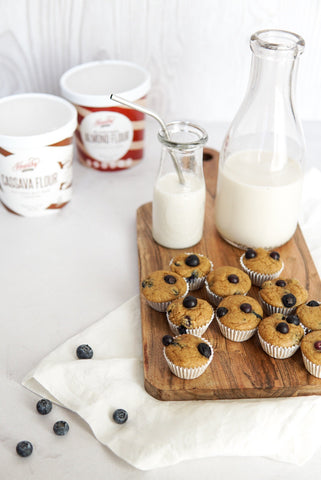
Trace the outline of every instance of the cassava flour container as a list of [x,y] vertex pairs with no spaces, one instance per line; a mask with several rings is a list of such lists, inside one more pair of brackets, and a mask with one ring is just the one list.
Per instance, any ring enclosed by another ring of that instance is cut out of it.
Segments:
[[71,186],[72,180],[73,134],[77,124],[77,113],[73,105],[61,98],[53,95],[37,93],[28,93],[9,96],[0,100],[0,198],[2,202],[10,211],[23,216],[40,216],[56,212],[70,201],[72,192]]
[[76,133],[76,139],[79,161],[86,166],[101,171],[112,171],[126,169],[138,163],[143,158],[144,146],[145,114],[128,107],[116,103],[110,99],[110,93],[118,94],[127,100],[143,105],[150,87],[150,75],[145,69],[133,63],[116,60],[106,60],[86,63],[77,66],[64,73],[60,80],[60,87],[63,96],[74,104],[78,113],[78,127]]

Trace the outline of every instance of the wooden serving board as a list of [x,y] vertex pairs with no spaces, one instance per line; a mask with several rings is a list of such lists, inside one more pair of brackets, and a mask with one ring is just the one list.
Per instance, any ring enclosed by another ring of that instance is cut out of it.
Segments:
[[[159,313],[149,307],[141,295],[141,313],[143,346],[145,390],[158,400],[232,399],[267,397],[285,397],[305,395],[321,394],[321,380],[309,375],[304,367],[300,350],[291,358],[282,360],[273,359],[263,352],[256,335],[246,342],[238,343],[227,340],[221,335],[215,319],[203,336],[210,340],[214,348],[214,358],[206,372],[195,380],[182,380],[171,373],[164,359],[162,340],[163,335],[171,333],[167,323],[165,313]],[[140,273],[140,281],[154,270],[167,268],[170,260],[173,256],[185,251],[205,254],[214,262],[214,266],[229,265],[239,267],[239,258],[242,251],[226,243],[218,234],[215,227],[214,208],[218,160],[218,152],[205,148],[204,155],[213,159],[204,162],[204,169],[207,191],[205,221],[203,238],[198,244],[191,248],[180,250],[167,249],[157,244],[152,237],[152,203],[145,204],[137,210],[137,238]],[[309,292],[309,299],[320,299],[321,282],[299,226],[294,236],[288,243],[278,249],[285,262],[285,268],[281,277],[294,277],[299,279]],[[252,287],[249,295],[257,298],[258,287]],[[206,298],[204,289],[192,293],[196,296]]]

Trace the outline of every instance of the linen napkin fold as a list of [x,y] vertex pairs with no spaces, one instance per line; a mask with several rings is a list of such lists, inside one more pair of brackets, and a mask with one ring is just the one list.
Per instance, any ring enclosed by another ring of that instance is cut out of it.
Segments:
[[[120,457],[137,468],[145,470],[172,465],[184,460],[214,456],[262,456],[299,465],[309,460],[321,445],[321,438],[315,424],[320,415],[321,397],[317,396],[291,398],[236,400],[217,400],[166,402],[156,400],[147,393],[144,388],[139,297],[135,296],[102,319],[68,340],[47,356],[23,379],[23,386],[77,413],[87,422],[96,438]],[[308,172],[305,179],[304,198],[301,226],[305,234],[311,234],[309,246],[321,272],[321,251],[317,239],[321,238],[320,223],[321,193],[318,186],[321,181],[321,171]],[[91,344],[95,356],[90,360],[77,360],[74,351],[82,343]],[[130,416],[124,425],[115,424],[111,416],[116,408],[125,408]]]

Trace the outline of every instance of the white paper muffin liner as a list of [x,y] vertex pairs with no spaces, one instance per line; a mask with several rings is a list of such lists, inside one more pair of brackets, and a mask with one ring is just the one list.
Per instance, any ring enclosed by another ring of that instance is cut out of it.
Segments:
[[[211,354],[207,362],[203,365],[199,367],[193,368],[186,368],[178,366],[171,362],[166,355],[166,346],[163,350],[164,356],[171,371],[175,375],[180,378],[185,379],[194,379],[198,377],[203,374],[210,364],[212,360],[214,355],[214,351],[212,345],[204,338],[200,337],[200,340],[204,343],[208,344],[211,350]],[[174,337],[174,341],[175,339],[177,337]]]
[[[189,280],[185,277],[185,279],[187,282],[189,286],[189,291],[194,291],[200,289],[204,285],[206,277],[206,275],[205,275],[202,277],[196,278]],[[197,253],[197,254],[189,252],[186,252],[186,255],[192,255],[192,254],[196,255],[200,257],[205,257],[204,255],[200,254]],[[210,272],[213,268],[213,263],[212,261],[208,259],[211,265]],[[174,259],[173,257],[170,261],[169,265],[170,267]]]
[[292,313],[296,310],[297,306],[297,305],[294,306],[290,308],[273,306],[264,301],[261,296],[259,291],[259,296],[264,312],[269,316],[275,313],[280,313],[284,315],[288,315]]
[[[159,312],[166,312],[167,308],[172,301],[172,300],[164,302],[154,302],[149,300],[145,297],[144,297],[148,305],[155,310]],[[186,290],[184,294],[176,298],[184,298],[187,294],[189,291],[189,286],[185,279],[186,285]]]
[[239,330],[233,329],[224,325],[219,319],[216,314],[216,319],[219,326],[221,332],[224,337],[232,341],[238,342],[242,342],[247,340],[251,338],[256,332],[257,331],[257,327],[253,329],[247,330]]
[[242,268],[250,277],[252,284],[256,286],[261,286],[265,281],[272,280],[280,276],[280,275],[284,268],[284,264],[281,260],[282,264],[282,265],[281,269],[277,272],[273,274],[262,274],[249,269],[245,265],[243,261],[245,254],[245,252],[240,258],[240,264]]
[[[190,328],[190,329],[186,327],[186,332],[187,334],[191,334],[197,336],[201,336],[206,331],[213,320],[214,316],[214,309],[211,317],[209,321],[205,324],[197,328]],[[171,330],[175,335],[179,335],[179,326],[175,325],[169,318],[168,312],[166,312],[166,314],[167,320]]]
[[298,349],[300,345],[295,345],[291,347],[281,347],[273,345],[263,340],[259,333],[258,332],[258,337],[263,350],[270,356],[277,359],[283,359],[291,357]]
[[318,365],[312,362],[304,355],[302,351],[301,350],[303,360],[305,367],[310,374],[318,378],[321,378],[321,365]]
[[[220,296],[211,291],[206,278],[205,282],[205,286],[207,295],[207,297],[210,303],[216,307],[219,305],[219,304],[225,297]],[[245,296],[248,294],[246,293],[242,294]]]

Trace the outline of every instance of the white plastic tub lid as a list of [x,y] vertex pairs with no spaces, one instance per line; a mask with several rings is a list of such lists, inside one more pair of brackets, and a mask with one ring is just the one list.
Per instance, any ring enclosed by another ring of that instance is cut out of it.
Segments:
[[90,62],[76,66],[65,72],[60,79],[60,86],[62,95],[67,99],[72,102],[79,105],[91,107],[108,107],[118,105],[108,97],[113,93],[118,94],[130,101],[135,101],[145,96],[149,91],[151,82],[149,73],[142,67],[133,63],[119,60],[105,60]]
[[73,135],[77,125],[77,112],[75,108],[72,104],[60,97],[54,95],[38,93],[28,93],[9,96],[0,99],[0,147],[14,153],[18,149],[41,147],[57,143]]

